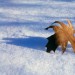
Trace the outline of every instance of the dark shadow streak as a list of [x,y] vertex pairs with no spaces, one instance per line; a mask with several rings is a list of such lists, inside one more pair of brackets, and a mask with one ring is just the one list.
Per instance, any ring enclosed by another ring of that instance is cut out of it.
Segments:
[[20,4],[10,2],[6,1],[8,2],[2,2],[0,3],[0,7],[21,7],[26,8],[30,8],[34,7],[35,8],[40,8],[45,6],[40,4],[35,4],[23,3],[25,4],[19,3]]
[[0,26],[3,25],[47,25],[47,23],[41,22],[35,22],[31,21],[21,22],[15,21],[17,22],[0,22]]
[[[3,25],[43,25],[43,26],[48,26],[56,20],[60,19],[61,22],[61,19],[65,19],[66,17],[50,17],[50,16],[40,16],[41,18],[45,18],[50,20],[54,20],[54,21],[51,21],[47,23],[46,22],[38,22],[38,21],[24,21],[24,22],[21,22],[21,21],[13,21],[13,22],[9,22],[8,21],[6,22],[6,21],[3,21],[4,22],[0,21],[0,27],[1,25],[3,26]],[[1,13],[0,13],[0,15],[2,18],[7,18],[7,17],[5,17],[5,15]],[[75,19],[75,17],[72,17],[72,18],[68,17],[68,19]],[[62,22],[67,23],[66,21],[62,21]],[[71,20],[73,24],[75,22]],[[33,16],[33,17],[36,17],[36,16]],[[38,18],[39,16],[37,16]],[[54,20],[54,19],[56,19]]]
[[58,1],[61,2],[73,2],[75,0],[54,0],[58,2]]
[[[34,7],[35,8],[42,8],[47,6],[53,8],[53,7],[50,6],[52,5],[44,5],[43,3],[43,5],[40,3],[36,4],[28,3],[23,3],[25,4],[19,3],[19,4],[11,2],[10,0],[6,1],[0,0],[0,7],[19,7],[28,8],[26,7],[30,8]],[[56,0],[58,1],[55,0],[55,2],[71,2],[75,0]]]
[[40,50],[45,50],[45,46],[47,42],[46,38],[38,37],[30,37],[26,38],[4,38],[3,41],[4,39],[6,44],[10,44],[18,46],[26,47],[36,49],[40,49],[38,50],[42,49]]

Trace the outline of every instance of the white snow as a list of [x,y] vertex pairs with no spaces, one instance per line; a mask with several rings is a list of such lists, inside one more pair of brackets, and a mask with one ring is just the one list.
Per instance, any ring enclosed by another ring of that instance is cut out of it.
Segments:
[[50,24],[56,20],[62,21],[65,23],[67,23],[66,20],[68,18],[71,20],[75,28],[75,1],[73,0],[72,1],[68,0],[69,1],[61,0],[0,0],[0,75],[74,75],[75,73],[75,53],[73,53],[73,50],[70,44],[68,44],[66,52],[63,54],[62,54],[60,46],[59,49],[58,47],[55,53],[51,52],[52,53],[47,53],[46,50],[45,45],[47,44],[47,40],[46,38],[54,33],[52,30],[49,30],[47,31],[43,29],[45,28],[50,25]]

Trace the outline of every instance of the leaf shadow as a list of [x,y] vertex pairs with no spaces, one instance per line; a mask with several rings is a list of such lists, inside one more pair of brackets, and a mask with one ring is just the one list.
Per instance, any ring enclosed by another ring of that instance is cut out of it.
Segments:
[[30,37],[32,36],[25,38],[3,38],[3,41],[4,39],[6,44],[10,44],[18,46],[30,48],[40,50],[45,50],[45,46],[47,42],[47,39],[42,37]]

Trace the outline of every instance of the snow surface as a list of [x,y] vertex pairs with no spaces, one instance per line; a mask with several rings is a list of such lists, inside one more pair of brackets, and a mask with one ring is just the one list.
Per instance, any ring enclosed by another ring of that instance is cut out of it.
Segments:
[[0,0],[0,75],[75,75],[75,55],[73,52],[73,50],[70,44],[69,44],[65,53],[63,54],[62,54],[60,46],[59,49],[58,47],[55,53],[51,52],[52,53],[46,53],[46,49],[45,46],[47,43],[47,42],[46,38],[51,35],[53,34],[53,30],[49,30],[47,31],[43,29],[45,28],[50,25],[50,24],[56,20],[62,21],[66,23],[66,18],[69,18],[72,22],[74,26],[75,24],[75,4],[74,0],[70,1],[72,0]]

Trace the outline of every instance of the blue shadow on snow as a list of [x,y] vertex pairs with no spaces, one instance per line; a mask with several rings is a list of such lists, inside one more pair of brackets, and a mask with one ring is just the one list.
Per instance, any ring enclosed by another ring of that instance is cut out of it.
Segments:
[[45,50],[45,46],[47,42],[47,39],[46,38],[38,37],[30,37],[26,38],[4,38],[3,40],[7,41],[4,43],[9,44],[10,44],[18,46],[26,47],[34,49],[40,49]]

